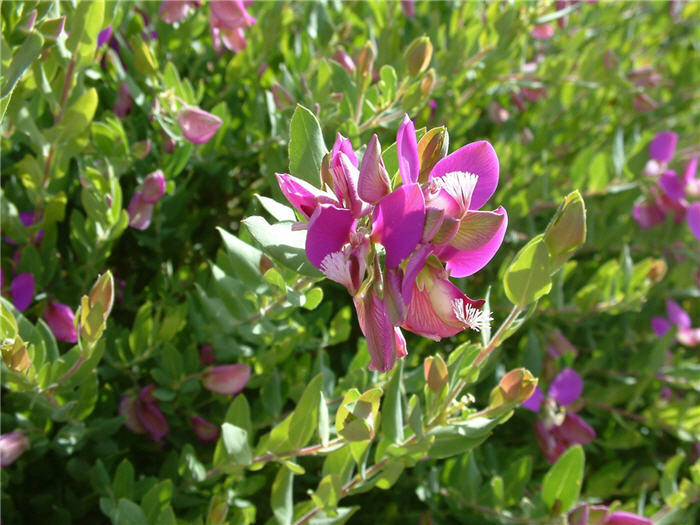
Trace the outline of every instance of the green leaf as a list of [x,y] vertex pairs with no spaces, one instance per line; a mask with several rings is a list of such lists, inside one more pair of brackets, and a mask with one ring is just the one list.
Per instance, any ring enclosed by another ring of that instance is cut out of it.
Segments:
[[538,299],[549,292],[552,284],[550,274],[550,262],[549,253],[543,235],[538,235],[525,245],[518,253],[506,272],[504,279],[504,286],[507,297],[513,304],[524,307]]
[[135,472],[133,467],[128,459],[124,459],[119,465],[116,471],[112,486],[112,490],[116,499],[125,498],[129,499],[133,497],[133,488]]
[[404,361],[400,360],[398,364],[393,371],[387,387],[385,397],[382,408],[382,426],[387,437],[395,443],[399,443],[403,441],[404,437],[403,420],[403,413],[401,396],[401,392],[403,380],[403,371]]
[[236,270],[236,275],[242,282],[259,282],[261,277],[260,267],[261,251],[243,241],[218,226],[217,228],[222,239],[227,253],[233,261],[232,267]]
[[319,122],[311,111],[298,104],[291,119],[290,128],[289,157],[290,161],[289,168],[291,174],[308,182],[317,187],[321,185],[320,171],[323,157],[327,152]]
[[585,457],[581,445],[575,445],[567,450],[548,471],[543,480],[542,491],[542,497],[545,504],[552,510],[558,513],[566,512],[578,499],[582,487]]
[[278,221],[296,221],[297,219],[293,209],[276,201],[276,200],[255,193],[255,196],[270,215]]
[[323,274],[310,263],[306,255],[305,245],[306,239],[306,231],[292,231],[290,222],[282,222],[270,225],[262,216],[251,216],[242,221],[253,237],[261,246],[264,252],[281,264],[303,275],[320,278]]
[[[4,98],[10,95],[18,81],[19,81],[26,70],[30,67],[33,62],[40,54],[44,40],[41,34],[31,31],[27,36],[22,44],[14,54],[8,68],[3,73],[4,81],[0,93],[0,97]],[[4,111],[2,116],[4,117]]]
[[120,498],[116,511],[112,518],[112,523],[116,525],[149,525],[148,520],[143,510],[134,502],[124,498]]
[[322,390],[320,393],[319,405],[318,426],[318,431],[321,442],[324,446],[327,446],[329,441],[329,415],[328,406]]
[[227,452],[239,465],[250,465],[252,457],[248,442],[248,435],[247,431],[237,426],[227,423],[222,423],[222,439]]
[[272,486],[271,497],[271,507],[277,520],[280,525],[291,525],[293,517],[293,500],[292,496],[293,480],[294,475],[286,466],[281,466],[276,476]]
[[141,502],[141,506],[149,522],[154,523],[160,515],[168,506],[172,497],[173,485],[171,480],[167,479],[155,484],[143,497]]
[[92,121],[98,104],[98,95],[95,88],[90,88],[81,95],[67,110],[61,121],[57,126],[46,133],[46,136],[50,141],[60,143],[67,142],[81,135],[88,127]]
[[105,5],[104,1],[98,0],[84,0],[77,5],[74,14],[68,17],[69,23],[68,31],[69,35],[65,45],[67,49],[73,53],[73,57],[78,65],[82,62],[88,61],[94,56],[97,42],[98,33],[103,29],[102,26],[104,18]]
[[321,391],[323,384],[323,375],[318,373],[311,381],[305,389],[292,415],[289,432],[289,438],[292,448],[300,448],[306,445],[313,435],[318,425],[318,417],[319,405],[321,397]]

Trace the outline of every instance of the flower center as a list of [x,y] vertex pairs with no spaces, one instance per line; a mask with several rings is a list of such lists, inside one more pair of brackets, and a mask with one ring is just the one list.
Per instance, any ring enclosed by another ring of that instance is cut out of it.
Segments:
[[478,176],[468,172],[461,172],[457,171],[448,173],[441,177],[433,179],[438,187],[444,189],[457,203],[462,213],[466,212],[469,208],[470,202],[476,185],[478,180]]

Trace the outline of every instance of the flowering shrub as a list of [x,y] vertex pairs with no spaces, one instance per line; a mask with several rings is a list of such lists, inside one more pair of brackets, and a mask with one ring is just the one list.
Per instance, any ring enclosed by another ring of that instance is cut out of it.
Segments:
[[235,0],[136,2],[71,1],[2,3],[2,170],[0,494],[3,524],[27,522],[145,524],[455,523],[690,524],[700,511],[700,301],[700,223],[697,28],[700,4],[692,2],[258,2]]

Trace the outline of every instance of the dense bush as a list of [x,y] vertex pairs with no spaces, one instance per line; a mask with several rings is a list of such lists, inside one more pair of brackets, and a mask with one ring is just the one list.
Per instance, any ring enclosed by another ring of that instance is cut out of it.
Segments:
[[700,2],[265,2],[220,1],[74,2],[2,2],[2,434],[0,442],[3,523],[197,523],[448,523],[695,524],[700,506],[700,180],[696,175],[700,146]]

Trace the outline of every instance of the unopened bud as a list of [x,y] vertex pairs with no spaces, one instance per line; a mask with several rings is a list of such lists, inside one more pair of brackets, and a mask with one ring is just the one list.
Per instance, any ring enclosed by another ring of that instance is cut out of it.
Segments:
[[182,132],[185,138],[189,141],[195,144],[203,144],[209,141],[214,135],[222,124],[222,119],[197,107],[191,106],[186,106],[180,112],[177,119]]
[[420,86],[421,93],[424,97],[428,97],[432,91],[436,80],[436,76],[434,68],[430,68],[426,73],[421,81]]
[[447,384],[449,379],[449,372],[446,364],[440,354],[435,354],[435,356],[430,356],[424,360],[424,377],[430,389],[437,394],[439,394]]
[[490,406],[497,406],[506,403],[522,403],[531,397],[537,386],[538,380],[526,368],[519,368],[510,371],[504,375],[496,388],[491,393]]
[[10,369],[18,372],[22,372],[31,366],[26,344],[19,335],[15,335],[14,339],[2,345],[2,360]]
[[419,141],[417,147],[420,169],[418,180],[419,183],[424,183],[428,181],[428,177],[436,163],[447,155],[449,144],[449,135],[445,126],[429,130]]
[[219,435],[219,427],[199,416],[192,416],[190,420],[191,425],[195,433],[202,442],[209,443],[217,440]]
[[367,147],[361,164],[358,181],[358,195],[366,202],[375,204],[385,196],[391,192],[391,183],[381,155],[381,147],[376,134],[374,134]]
[[373,66],[376,54],[373,47],[372,43],[368,41],[360,52],[357,61],[357,70],[362,85],[367,86],[371,82]]
[[73,343],[77,342],[77,333],[74,324],[74,320],[75,316],[70,307],[64,304],[56,302],[50,302],[44,313],[44,319],[48,325],[55,337],[60,340]]
[[573,253],[579,247],[586,241],[586,211],[584,202],[579,192],[575,191],[568,195],[545,230],[544,239],[552,258],[552,268],[555,269],[561,266]]
[[166,183],[164,175],[161,170],[156,170],[148,175],[144,180],[141,193],[141,199],[145,202],[151,204],[156,203],[164,195],[166,187]]
[[295,106],[296,102],[290,93],[281,85],[277,82],[275,82],[272,87],[273,100],[277,109],[281,111],[288,109]]
[[101,305],[102,319],[105,322],[110,313],[114,302],[114,280],[111,271],[107,271],[98,278],[88,295],[90,309],[94,309],[97,304]]
[[408,71],[411,76],[415,76],[426,70],[431,60],[433,51],[433,47],[429,37],[423,36],[414,40],[407,48],[404,54]]
[[202,377],[204,387],[213,392],[223,395],[235,395],[244,389],[250,377],[251,371],[250,366],[246,364],[231,364],[225,365],[217,366],[205,371]]
[[348,73],[353,74],[356,68],[355,63],[343,47],[339,46],[333,56],[333,59],[341,65]]
[[328,190],[333,191],[334,187],[333,176],[331,172],[330,167],[331,152],[327,152],[324,156],[322,160],[320,171],[321,179],[323,184]]
[[38,29],[41,34],[48,40],[55,40],[63,32],[65,25],[65,15],[60,17],[46,20],[42,22]]
[[29,448],[29,441],[23,433],[19,432],[11,432],[0,435],[0,467],[6,467],[13,463],[21,454]]
[[146,202],[141,198],[142,194],[142,191],[137,191],[133,196],[129,204],[128,211],[130,220],[128,225],[139,230],[145,230],[150,224],[152,216],[154,205]]

